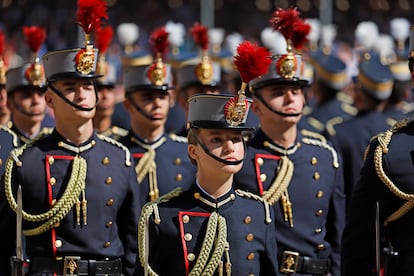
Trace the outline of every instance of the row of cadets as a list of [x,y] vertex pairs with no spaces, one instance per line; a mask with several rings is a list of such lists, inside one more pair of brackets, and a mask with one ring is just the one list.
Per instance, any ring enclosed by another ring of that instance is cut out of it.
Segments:
[[332,131],[332,125],[340,123],[349,119],[355,116],[356,111],[351,103],[343,100],[343,89],[348,85],[350,81],[347,75],[347,68],[344,62],[334,55],[333,45],[336,34],[336,27],[333,25],[325,25],[318,27],[315,22],[310,27],[320,29],[320,43],[313,41],[314,44],[310,44],[309,60],[313,67],[315,72],[311,89],[313,101],[312,109],[311,113],[304,116],[299,125],[302,128],[317,132],[322,134],[326,131]]
[[[396,124],[374,139],[369,145],[367,157],[350,201],[348,221],[343,235],[342,262],[343,271],[342,275],[346,276],[371,275],[414,275],[413,249],[414,213],[412,209],[414,176],[413,149],[413,143],[414,123],[410,118]],[[409,54],[406,63],[413,77],[414,37],[414,30],[411,26]],[[387,244],[386,252],[381,249],[382,240]]]
[[154,55],[154,60],[150,65],[130,66],[124,66],[123,71],[125,94],[125,108],[129,114],[131,125],[128,134],[119,140],[130,150],[135,163],[135,168],[142,198],[145,202],[153,200],[177,187],[187,188],[191,185],[196,171],[191,165],[186,152],[186,138],[179,139],[175,136],[168,135],[165,131],[165,125],[170,105],[170,97],[173,92],[171,68],[169,64],[164,63],[165,56],[169,45],[168,39],[169,35],[164,26],[156,29],[151,33],[150,42]]
[[[44,128],[43,126],[48,109],[44,95],[46,90],[46,81],[44,73],[44,69],[37,54],[42,44],[46,37],[46,32],[44,28],[36,26],[25,26],[23,29],[25,39],[32,52],[32,57],[33,61],[18,67],[8,69],[6,73],[6,88],[8,96],[7,103],[11,113],[11,120],[9,126],[12,131],[18,136],[19,144],[27,143],[44,135],[48,135],[51,131],[51,128]],[[50,116],[45,120],[52,120],[49,126],[53,127],[54,123]]]
[[136,275],[279,275],[278,271],[276,234],[273,211],[261,197],[235,188],[234,174],[241,169],[246,153],[246,146],[243,139],[243,132],[255,129],[245,123],[252,101],[245,97],[245,90],[249,80],[265,72],[270,61],[269,54],[266,49],[245,41],[238,48],[237,62],[243,81],[240,91],[237,96],[232,95],[202,94],[192,96],[189,100],[188,127],[188,154],[192,162],[197,168],[197,177],[188,191],[177,189],[144,206],[141,215],[138,233],[139,250],[136,264],[137,268]]
[[[92,32],[100,25],[103,18],[107,18],[106,2],[102,0],[78,0],[77,21],[85,33],[85,44],[83,48],[55,50],[47,53],[42,57],[47,81],[46,102],[54,111],[56,125],[52,134],[12,151],[6,165],[6,170],[0,190],[0,216],[5,223],[0,223],[0,272],[5,275],[10,275],[10,261],[16,242],[16,230],[25,236],[26,252],[30,260],[28,275],[95,275],[104,274],[129,276],[133,274],[137,249],[136,243],[138,220],[141,208],[135,170],[129,150],[115,140],[95,134],[92,122],[97,102],[97,93],[94,82],[100,75],[95,74],[98,53],[89,40]],[[22,229],[16,229],[17,194],[20,185],[22,193]],[[19,261],[13,262],[13,266],[22,265]]]
[[333,126],[334,130],[333,135],[325,134],[332,143],[336,150],[342,155],[344,171],[345,187],[345,192],[348,204],[352,192],[358,178],[363,163],[365,150],[372,137],[384,131],[388,128],[383,110],[387,100],[391,95],[393,84],[393,76],[388,66],[382,64],[380,58],[379,54],[374,51],[374,46],[378,39],[379,33],[377,25],[371,21],[364,21],[359,24],[355,31],[355,37],[357,44],[361,46],[361,54],[359,64],[359,72],[354,81],[354,104],[358,111],[357,115],[354,118]]
[[248,144],[247,156],[242,169],[235,177],[236,187],[257,194],[269,204],[275,212],[276,236],[279,252],[278,257],[280,275],[317,275],[340,275],[340,253],[342,231],[345,223],[345,199],[343,191],[343,182],[342,165],[340,157],[321,135],[307,131],[300,131],[298,125],[305,103],[305,97],[303,89],[309,82],[303,78],[301,67],[301,56],[298,52],[305,45],[310,26],[301,20],[299,11],[294,8],[285,10],[278,8],[272,15],[270,20],[272,27],[283,35],[287,42],[287,48],[284,54],[274,55],[266,73],[260,78],[256,78],[250,81],[253,94],[252,109],[260,119],[260,127]]
[[108,25],[104,27],[99,27],[95,32],[95,37],[96,45],[99,51],[99,56],[96,69],[96,73],[103,76],[96,80],[96,87],[98,94],[98,102],[95,115],[93,119],[93,124],[96,131],[100,134],[118,140],[127,134],[126,130],[118,126],[112,124],[112,115],[114,114],[116,97],[115,92],[115,88],[117,79],[115,66],[112,62],[108,61],[106,56],[108,47],[109,47],[113,37],[113,31],[112,26]]

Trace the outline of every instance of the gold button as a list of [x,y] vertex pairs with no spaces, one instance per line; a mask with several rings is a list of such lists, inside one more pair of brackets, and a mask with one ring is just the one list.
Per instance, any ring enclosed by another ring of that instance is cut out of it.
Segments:
[[108,177],[105,181],[106,184],[112,184],[112,178],[110,177]]
[[322,229],[320,228],[316,228],[315,230],[315,234],[316,233],[318,234],[322,232]]
[[254,276],[256,275],[252,273],[247,276]]
[[251,261],[252,260],[254,260],[255,256],[255,254],[254,253],[250,253],[247,257],[247,259]]
[[267,178],[267,175],[265,174],[261,174],[260,176],[260,180],[261,182],[265,182]]
[[264,160],[261,158],[257,158],[257,163],[260,167],[261,166],[264,164]]
[[195,194],[194,192],[194,197],[195,199],[199,199],[200,197],[200,193],[196,192]]
[[52,199],[51,204],[53,207],[55,205],[56,201],[56,199]]
[[325,248],[324,244],[318,244],[317,247],[317,249],[322,250]]
[[49,180],[50,185],[52,185],[52,186],[56,184],[56,178],[55,177],[51,177]]
[[181,175],[183,174],[177,174],[175,178],[176,181],[182,181],[183,176]]
[[108,228],[112,227],[113,223],[112,221],[108,221],[106,224],[107,229]]
[[56,228],[60,227],[60,222],[58,222],[54,224],[53,227]]
[[319,191],[318,192],[316,196],[318,197],[316,198],[322,198],[324,194],[322,190],[321,190]]
[[180,165],[182,163],[181,158],[176,158],[174,162],[175,165]]
[[184,240],[187,241],[191,241],[192,239],[192,234],[190,233],[186,233],[184,236]]
[[315,180],[319,180],[320,178],[320,174],[317,172],[315,172],[313,176],[313,177]]
[[185,223],[185,224],[189,222],[190,220],[189,216],[188,215],[184,215],[182,218],[183,223]]
[[109,242],[105,242],[104,247],[107,248],[111,245],[111,242],[107,241]]
[[312,165],[316,165],[317,163],[318,162],[316,157],[312,157],[311,162]]
[[60,240],[56,240],[54,243],[54,244],[56,248],[60,248],[62,245],[62,241]]
[[103,165],[107,165],[111,162],[110,161],[108,157],[104,157],[103,161],[102,159],[102,163]]
[[251,233],[250,233],[246,235],[246,240],[248,241],[252,241],[254,239],[254,235]]
[[3,162],[1,158],[0,159],[0,166],[2,166]]
[[251,222],[251,217],[250,216],[246,216],[244,219],[244,223],[246,224],[250,224]]
[[91,143],[92,146],[95,146],[96,145],[96,141],[94,140],[92,140]]
[[106,204],[108,206],[112,206],[114,202],[114,200],[113,199],[109,199]]
[[54,159],[53,155],[52,157],[51,155],[48,159],[48,161],[49,165],[53,165],[55,160]]
[[193,253],[189,253],[187,256],[187,260],[190,261],[194,261],[195,259],[195,255]]
[[233,194],[231,194],[230,197],[231,200],[235,200],[236,196]]
[[321,216],[323,214],[323,210],[321,209],[319,209],[316,213],[317,216]]
[[339,163],[338,162],[334,162],[333,165],[334,168],[339,168]]

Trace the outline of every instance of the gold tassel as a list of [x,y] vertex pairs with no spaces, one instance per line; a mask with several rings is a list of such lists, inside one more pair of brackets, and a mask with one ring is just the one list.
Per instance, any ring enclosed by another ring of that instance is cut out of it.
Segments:
[[82,199],[82,205],[83,217],[84,225],[87,225],[87,203],[85,191],[84,189],[82,192],[83,201]]
[[79,199],[76,203],[76,213],[77,225],[80,225],[80,203]]
[[223,261],[220,260],[218,267],[218,274],[219,276],[223,276]]

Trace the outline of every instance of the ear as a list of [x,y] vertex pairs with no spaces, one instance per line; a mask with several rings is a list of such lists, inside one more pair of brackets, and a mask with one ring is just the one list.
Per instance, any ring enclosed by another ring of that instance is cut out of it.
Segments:
[[197,150],[196,149],[196,145],[192,144],[188,144],[188,155],[191,159],[198,160]]
[[53,98],[51,94],[49,93],[51,92],[46,92],[45,95],[45,100],[48,107],[53,109],[54,105],[53,104]]
[[251,110],[258,116],[260,116],[262,113],[259,105],[256,101],[258,100],[254,101],[253,101],[251,105]]
[[123,105],[126,111],[130,113],[132,108],[131,104],[128,99],[126,99],[123,101]]

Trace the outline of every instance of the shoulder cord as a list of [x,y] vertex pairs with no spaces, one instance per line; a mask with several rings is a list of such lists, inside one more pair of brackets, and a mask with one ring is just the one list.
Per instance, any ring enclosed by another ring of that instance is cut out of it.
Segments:
[[131,155],[129,149],[119,142],[114,139],[105,136],[100,134],[97,134],[97,137],[102,140],[107,142],[120,148],[125,152],[125,164],[127,167],[131,166]]
[[137,144],[143,148],[147,150],[140,159],[135,168],[136,170],[137,180],[140,185],[144,178],[148,175],[149,179],[149,190],[150,200],[153,201],[159,197],[159,190],[157,182],[157,175],[155,158],[156,154],[155,150],[159,147],[166,141],[166,137],[162,137],[162,138],[152,145],[148,145],[141,142],[137,139],[131,136],[131,141]]
[[305,136],[319,140],[323,143],[327,143],[326,138],[322,135],[316,132],[311,131],[304,129],[302,129],[301,132],[302,135]]
[[265,211],[265,223],[268,224],[272,222],[271,216],[270,214],[269,203],[264,198],[250,192],[244,191],[245,190],[236,189],[235,192],[237,194],[240,196],[244,197],[251,198],[262,203],[263,203]]
[[154,271],[153,271],[148,262],[149,250],[148,243],[149,229],[148,231],[149,223],[149,217],[154,213],[155,220],[153,221],[158,225],[161,221],[158,209],[158,204],[160,203],[169,201],[172,198],[176,197],[181,194],[183,190],[181,187],[177,187],[177,188],[153,201],[147,203],[143,206],[140,217],[138,225],[138,248],[139,258],[141,265],[145,270],[145,275],[159,275]]
[[325,141],[321,140],[312,139],[304,137],[302,140],[303,143],[311,145],[318,146],[322,148],[324,148],[330,151],[332,156],[333,161],[332,164],[334,168],[339,168],[338,154],[337,154],[336,150]]
[[[79,199],[80,194],[84,190],[86,177],[87,167],[86,160],[79,156],[75,156],[73,161],[71,175],[65,191],[59,200],[57,200],[50,210],[44,213],[35,215],[23,211],[22,214],[23,220],[34,222],[46,221],[42,224],[35,228],[27,230],[23,230],[23,234],[27,236],[33,236],[42,234],[54,227],[54,225],[62,220],[68,213]],[[18,158],[26,148],[27,144],[15,150],[11,151],[10,156],[7,161],[6,165],[4,178],[6,198],[12,210],[16,212],[17,204],[12,191],[12,173],[15,162],[17,166],[22,166],[21,162]]]
[[327,121],[325,125],[325,128],[329,135],[334,136],[336,135],[335,125],[340,124],[343,122],[343,118],[338,116],[339,117],[335,117]]
[[404,120],[399,122],[390,129],[380,136],[378,138],[379,145],[376,148],[374,154],[374,161],[375,169],[377,174],[380,179],[393,194],[402,199],[407,200],[399,209],[392,214],[385,220],[384,225],[387,226],[389,222],[395,221],[403,216],[410,210],[414,207],[414,194],[408,194],[401,191],[385,173],[383,168],[382,159],[383,155],[388,153],[388,146],[391,140],[393,133],[408,124],[408,120]]

